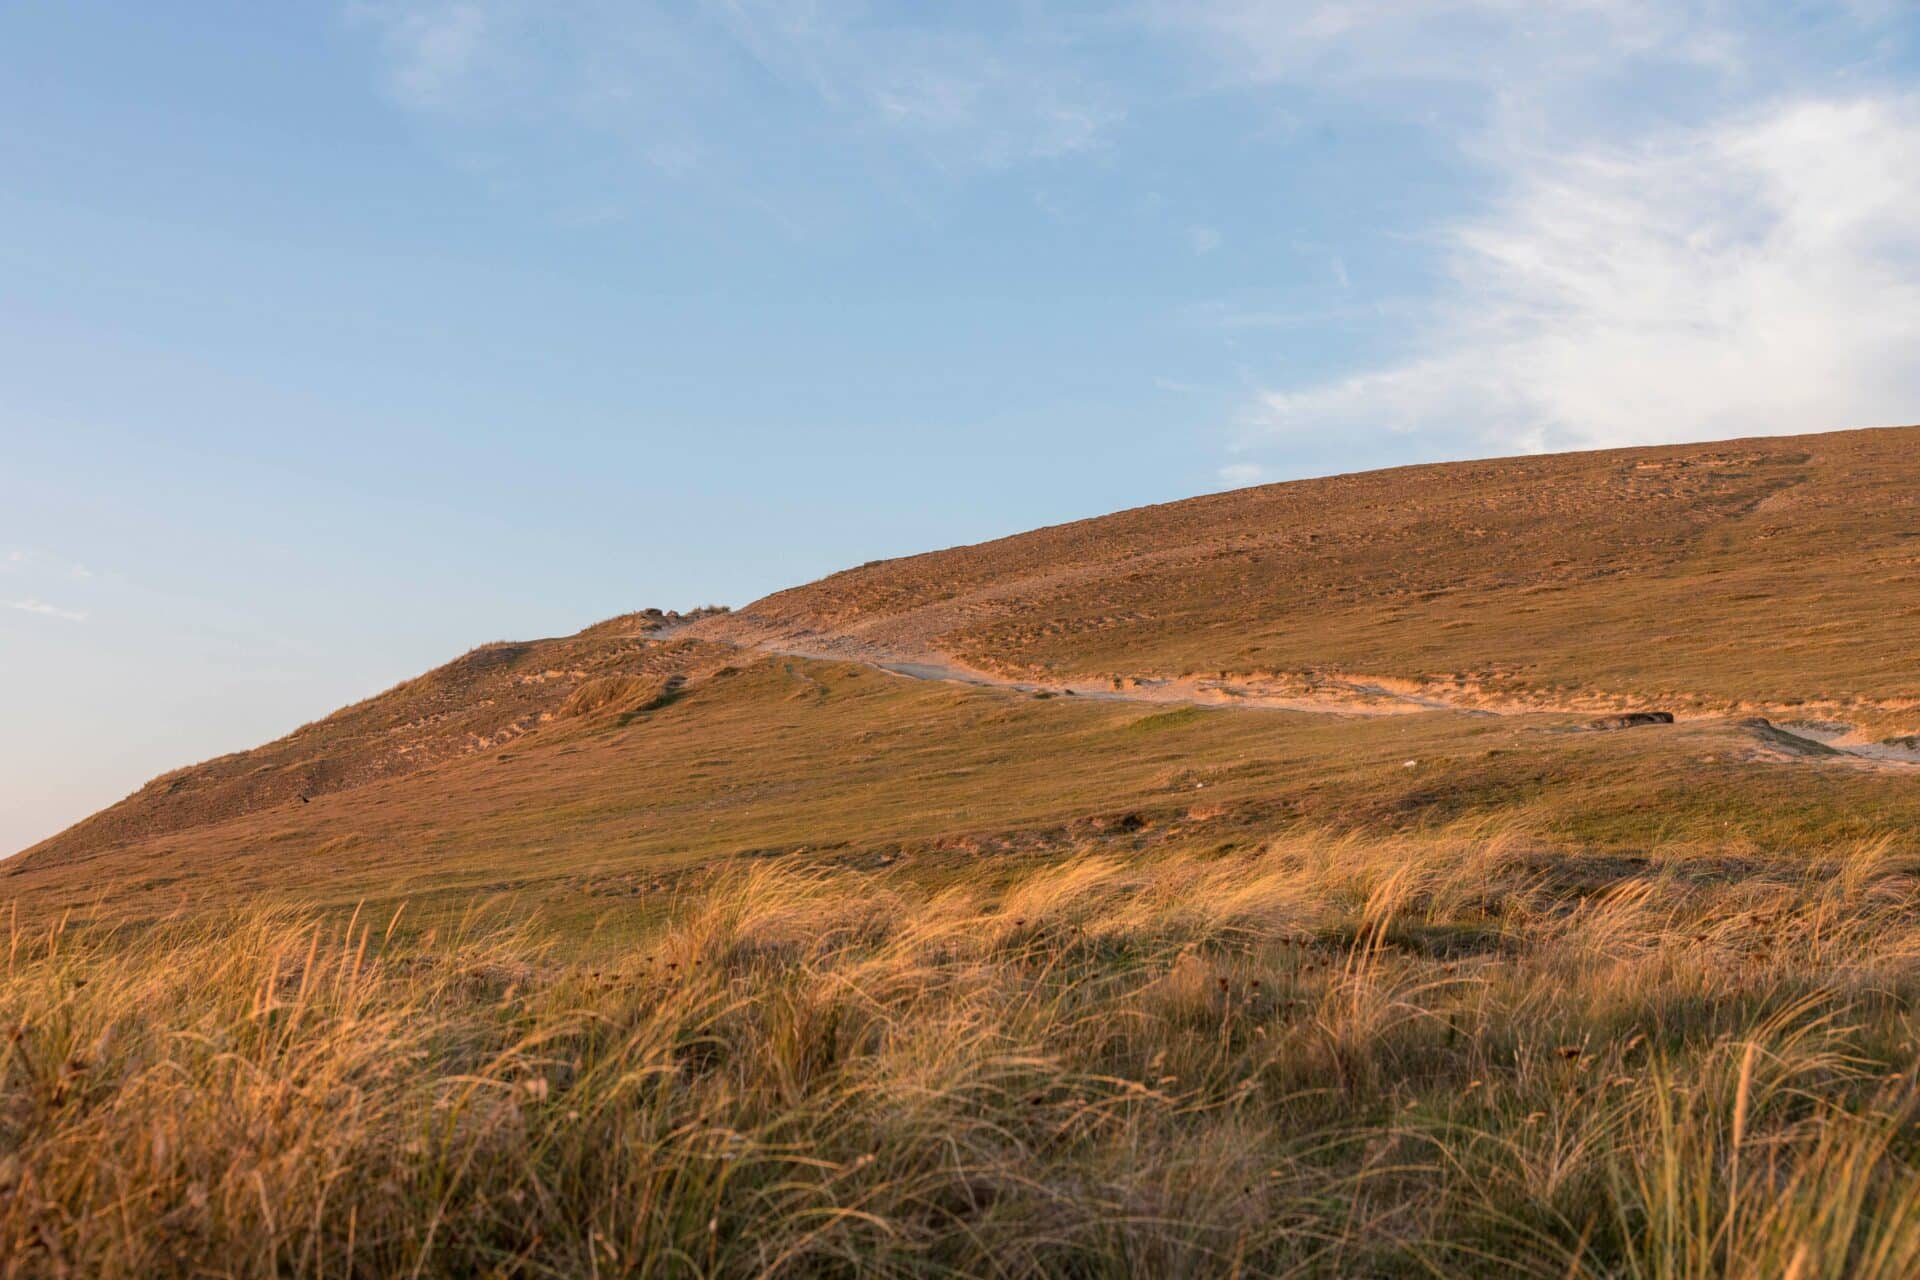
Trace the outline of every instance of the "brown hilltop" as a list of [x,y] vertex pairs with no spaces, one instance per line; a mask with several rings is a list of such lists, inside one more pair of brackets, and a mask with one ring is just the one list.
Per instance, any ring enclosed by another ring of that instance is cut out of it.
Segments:
[[803,651],[958,661],[984,671],[1028,678],[1154,678],[1342,672],[1401,680],[1456,704],[1514,706],[1655,699],[1704,712],[1798,708],[1889,732],[1914,727],[1920,689],[1910,650],[1920,617],[1920,428],[1908,427],[1420,466],[1270,485],[1118,513],[980,544],[868,565],[777,594],[694,628],[694,635]]

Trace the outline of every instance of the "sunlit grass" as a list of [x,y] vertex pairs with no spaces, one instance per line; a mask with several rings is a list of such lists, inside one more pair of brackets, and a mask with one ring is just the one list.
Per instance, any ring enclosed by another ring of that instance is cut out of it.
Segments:
[[1408,839],[1294,837],[1252,852],[1133,861],[1085,855],[979,885],[766,864],[706,876],[643,934],[611,926],[598,950],[485,918],[417,934],[399,922],[275,911],[113,932],[20,926],[10,935],[0,994],[0,1269],[10,1275],[1181,1275],[1906,1276],[1920,1273],[1920,1168],[1913,1014],[1920,886],[1880,843],[1792,861],[1734,860],[1687,846],[1638,860],[1547,855],[1516,834],[1487,829]]

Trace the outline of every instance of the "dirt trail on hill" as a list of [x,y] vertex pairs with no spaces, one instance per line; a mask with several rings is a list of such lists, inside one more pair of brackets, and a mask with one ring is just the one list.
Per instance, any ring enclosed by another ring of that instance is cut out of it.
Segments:
[[918,679],[945,680],[1043,695],[1049,694],[1103,700],[1189,706],[1284,710],[1302,713],[1354,717],[1374,717],[1442,710],[1489,717],[1501,713],[1395,690],[1366,679],[1343,680],[1320,677],[1311,680],[1277,681],[1155,677],[1126,677],[1104,682],[1087,680],[1040,683],[997,676],[967,668],[927,662],[880,662],[871,664],[891,673]]
[[[870,643],[831,637],[825,645],[812,646],[767,640],[741,647],[770,654],[814,660],[853,662],[903,678],[1001,689],[1037,696],[1060,696],[1161,705],[1262,709],[1352,717],[1371,717],[1441,711],[1474,716],[1545,715],[1591,716],[1617,713],[1621,707],[1561,705],[1537,702],[1460,702],[1433,695],[1410,681],[1390,677],[1306,675],[1266,678],[1112,677],[1107,680],[1035,681],[1006,676],[963,664],[943,655],[904,655],[887,652]],[[1749,730],[1759,747],[1758,758],[1779,761],[1829,759],[1876,768],[1910,769],[1920,764],[1920,749],[1895,743],[1860,741],[1844,725],[1786,726],[1754,717],[1696,715],[1679,717],[1687,721],[1725,724]]]
[[1471,714],[1494,714],[1417,695],[1397,692],[1371,682],[1334,680],[1302,681],[1298,690],[1280,682],[1154,677],[1121,677],[1105,681],[1089,680],[1040,682],[1008,677],[948,661],[768,648],[769,652],[826,660],[851,660],[906,678],[967,684],[1038,695],[1074,696],[1097,700],[1179,705],[1259,708],[1344,716],[1377,716],[1435,710],[1466,711]]

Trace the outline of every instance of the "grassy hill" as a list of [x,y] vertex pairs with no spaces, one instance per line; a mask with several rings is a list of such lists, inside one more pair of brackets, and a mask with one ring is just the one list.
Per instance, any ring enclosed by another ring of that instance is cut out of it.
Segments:
[[946,655],[987,670],[1034,677],[1280,679],[1331,671],[1394,679],[1459,705],[1612,705],[1626,699],[1696,712],[1803,716],[1845,722],[1874,737],[1920,730],[1920,676],[1911,660],[1911,638],[1920,619],[1920,427],[1402,468],[1253,488],[1088,520],[973,546],[873,564],[775,595],[696,629],[698,635],[830,652]]
[[[1905,782],[1822,757],[1822,741],[1908,755],[1920,723],[1920,671],[1910,661],[1920,584],[1920,427],[1410,468],[1241,490],[852,570],[715,617],[632,614],[562,639],[492,645],[260,748],[179,770],[8,863],[0,876],[29,904],[43,885],[112,898],[274,891],[324,900],[651,874],[657,867],[746,852],[1060,838],[1100,814],[1169,806],[1171,776],[1222,777],[1208,801],[1330,825],[1433,820],[1529,805],[1554,827],[1590,837],[1643,838],[1651,820],[1691,831],[1701,802],[1671,793],[1673,777],[1728,774],[1727,794],[1777,797],[1783,779],[1739,761],[1807,760],[1795,802],[1736,805],[1724,828],[1769,833],[1857,829],[1904,805]],[[1596,741],[1557,734],[1602,712],[1650,706],[1698,723],[1651,741]],[[869,665],[920,660],[1028,683],[1027,691],[914,686]],[[1147,720],[1178,731],[1119,736],[1158,701],[1269,707],[1259,719]],[[1142,706],[1085,705],[1085,695],[1117,692]],[[1375,773],[1412,755],[1425,762],[1416,775]],[[1758,715],[1798,736],[1737,724]],[[1505,712],[1497,723],[1443,710]]]
[[[265,899],[323,905],[412,901],[416,913],[460,910],[477,895],[508,893],[566,920],[658,909],[682,872],[720,860],[776,856],[966,876],[1001,859],[1059,856],[1092,846],[1134,852],[1171,845],[1231,848],[1300,828],[1385,834],[1500,818],[1564,847],[1643,850],[1662,841],[1770,850],[1889,834],[1904,847],[1920,829],[1920,793],[1908,766],[1853,757],[1759,724],[1713,719],[1602,732],[1583,714],[1484,715],[1450,710],[1326,714],[1260,707],[1173,705],[909,679],[859,663],[756,654],[682,636],[653,641],[603,626],[565,640],[489,648],[268,746],[163,777],[112,809],[3,864],[0,880],[19,912],[121,920]],[[465,684],[480,696],[430,747],[408,750],[420,703]]]
[[505,747],[541,726],[611,702],[669,694],[706,669],[688,645],[657,644],[651,637],[674,621],[656,610],[609,620],[565,639],[483,645],[446,665],[294,731],[278,741],[163,774],[137,793],[27,852],[22,862],[58,860],[103,847],[184,831],[374,783]]
[[0,1275],[1173,1275],[1908,1276],[1920,1271],[1920,1030],[1920,679],[1910,657],[1920,606],[1920,428],[1402,469],[1226,493],[858,569],[713,617],[630,614],[565,638],[491,645],[269,744],[176,771],[0,867],[11,923],[0,1015]]

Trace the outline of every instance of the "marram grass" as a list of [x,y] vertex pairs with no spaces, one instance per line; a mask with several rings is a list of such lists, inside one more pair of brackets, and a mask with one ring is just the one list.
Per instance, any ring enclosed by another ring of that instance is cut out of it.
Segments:
[[15,928],[0,981],[0,1273],[9,1276],[1097,1276],[1412,1275],[1909,1277],[1920,1273],[1920,1091],[1915,1062],[1920,883],[1876,844],[1787,864],[1677,849],[1643,860],[1543,855],[1520,839],[1487,831],[1396,841],[1297,837],[1252,854],[1038,864],[989,888],[766,864],[713,874],[643,938],[559,954],[534,926],[478,924],[420,935],[390,921],[273,911],[138,930]]

